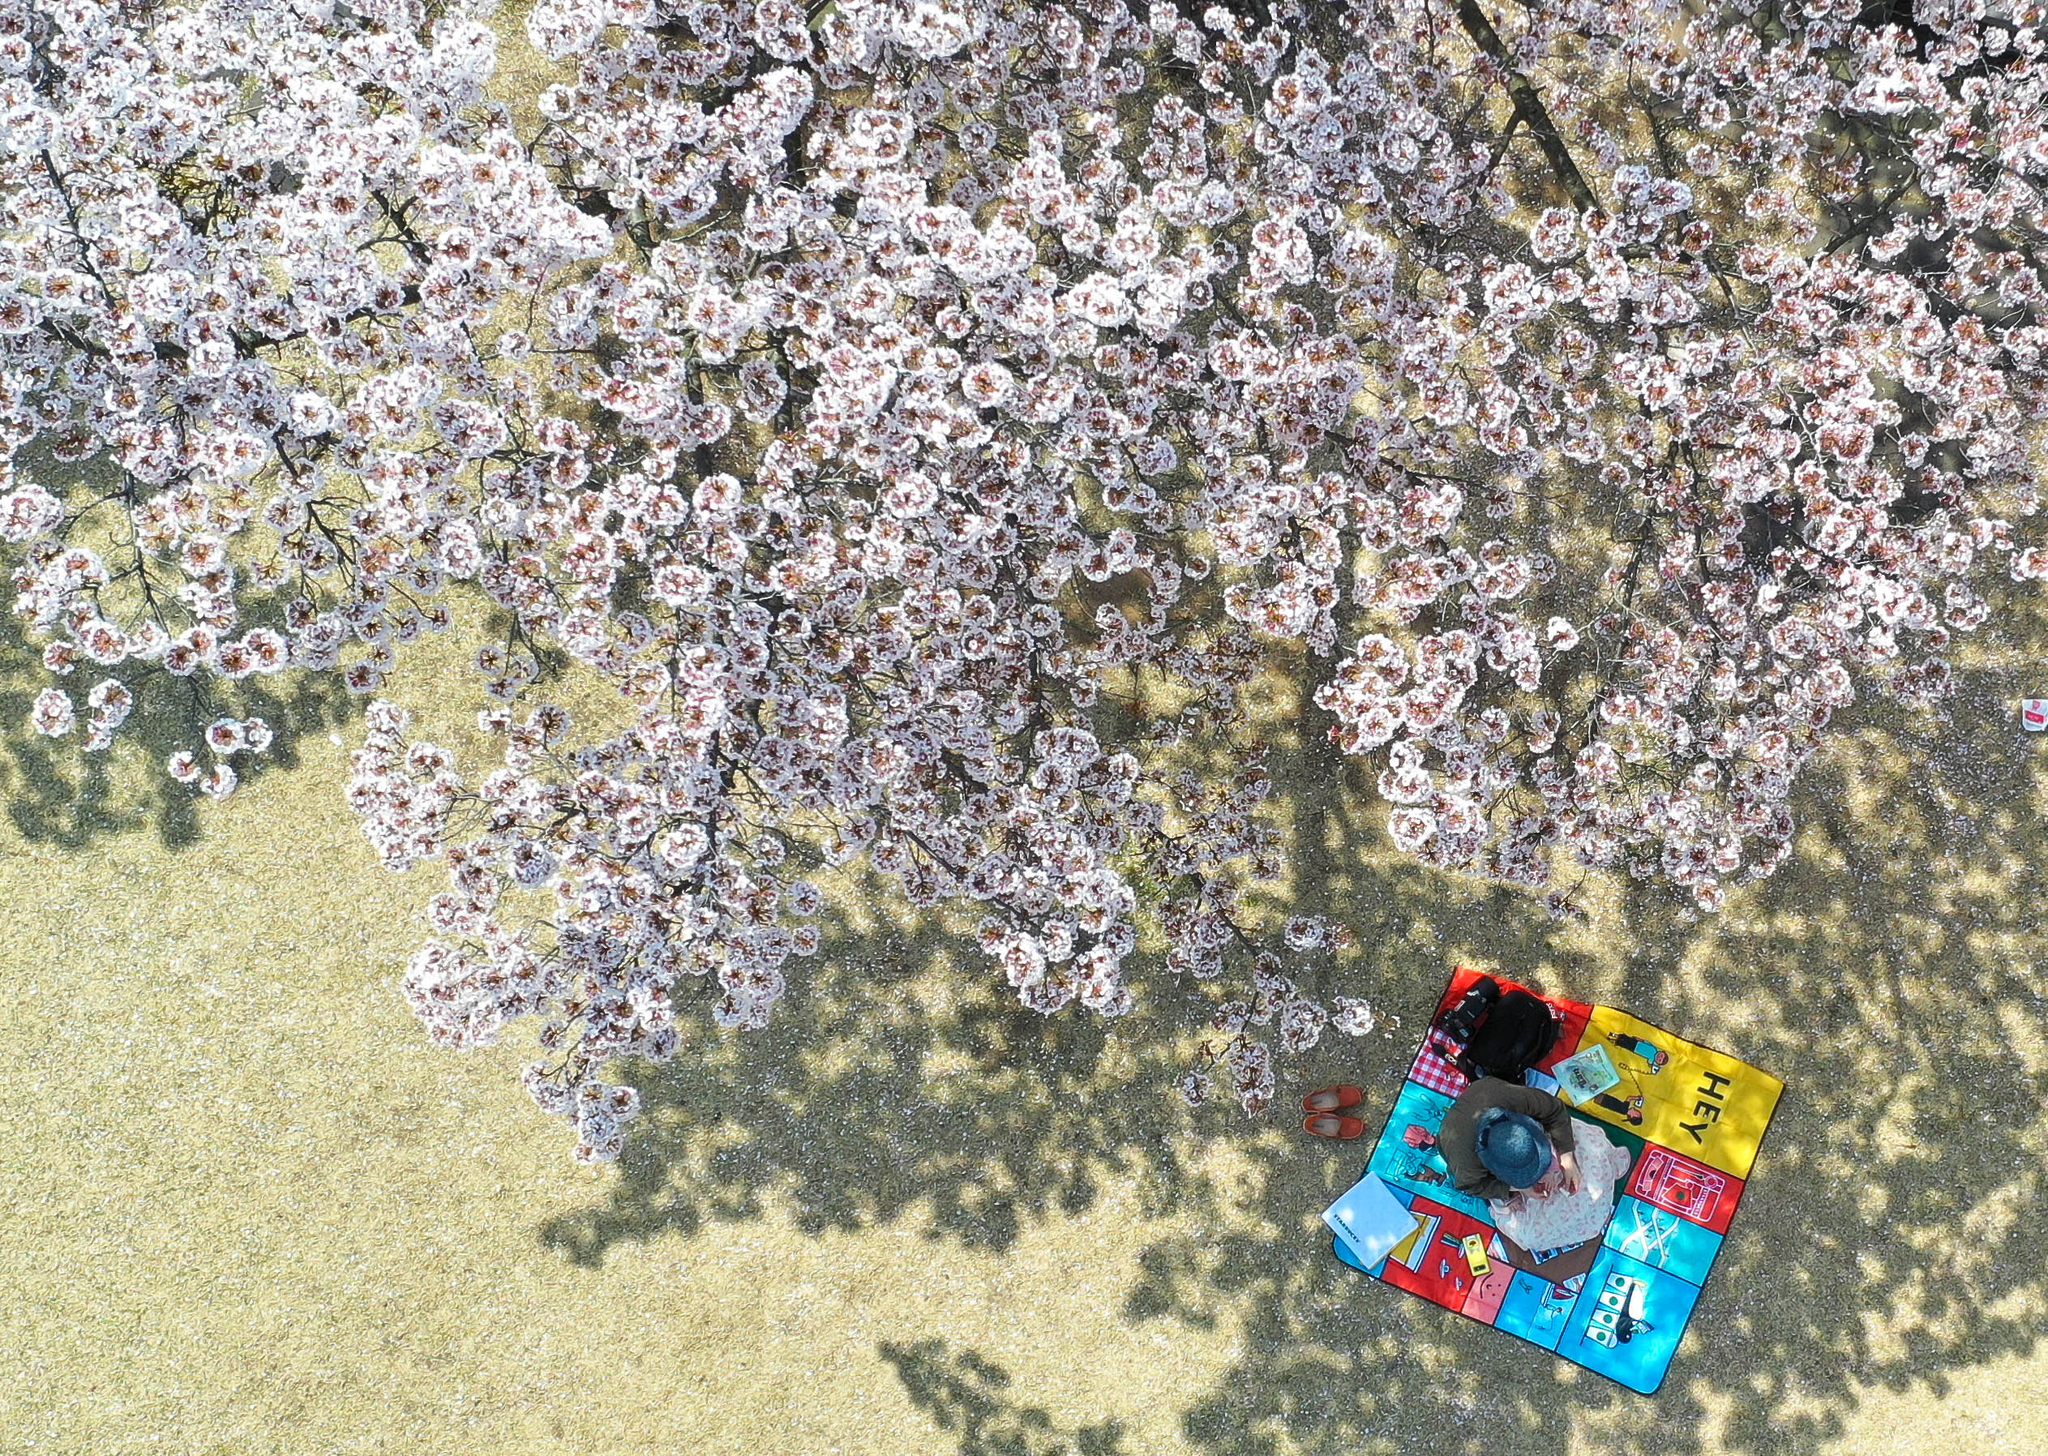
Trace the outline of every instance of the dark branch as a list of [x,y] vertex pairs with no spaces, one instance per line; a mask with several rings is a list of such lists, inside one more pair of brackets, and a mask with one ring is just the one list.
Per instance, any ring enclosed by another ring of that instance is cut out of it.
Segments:
[[1474,43],[1502,70],[1517,114],[1534,134],[1549,164],[1576,208],[1582,213],[1600,209],[1596,197],[1577,166],[1533,85],[1513,67],[1507,49],[1476,0],[1460,0],[1458,11],[1460,22]]

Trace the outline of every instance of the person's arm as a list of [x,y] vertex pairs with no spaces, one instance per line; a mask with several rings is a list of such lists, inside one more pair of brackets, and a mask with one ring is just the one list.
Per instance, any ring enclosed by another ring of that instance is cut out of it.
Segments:
[[1510,1185],[1489,1173],[1483,1172],[1469,1181],[1463,1178],[1454,1178],[1454,1184],[1459,1191],[1486,1201],[1505,1200],[1515,1192]]

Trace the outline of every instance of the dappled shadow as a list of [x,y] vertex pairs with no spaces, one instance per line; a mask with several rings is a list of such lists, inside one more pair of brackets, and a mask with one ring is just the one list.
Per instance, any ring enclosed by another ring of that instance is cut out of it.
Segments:
[[[1902,1389],[2037,1346],[2048,1301],[2042,1152],[2048,1148],[2048,1007],[2031,974],[2048,796],[2047,742],[2020,734],[2011,711],[2021,685],[2009,671],[1977,669],[1939,715],[1865,706],[1802,783],[1800,852],[1776,879],[1733,895],[1723,915],[1700,920],[1658,887],[1589,885],[1586,920],[1557,924],[1522,895],[1431,874],[1390,854],[1362,774],[1328,756],[1312,715],[1292,715],[1270,763],[1296,869],[1279,900],[1350,921],[1360,936],[1354,953],[1295,973],[1323,990],[1370,997],[1385,1029],[1358,1041],[1335,1035],[1285,1068],[1275,1112],[1251,1124],[1227,1106],[1189,1115],[1173,1098],[1193,1002],[1154,979],[1138,1014],[1113,1025],[1066,1013],[1047,1022],[1010,1005],[971,948],[931,922],[837,933],[765,1034],[721,1039],[637,1078],[650,1106],[607,1199],[541,1229],[542,1241],[593,1264],[615,1246],[758,1215],[773,1198],[811,1232],[917,1219],[929,1236],[1001,1253],[1030,1221],[1089,1207],[1110,1179],[1138,1187],[1146,1211],[1191,1216],[1202,1231],[1155,1240],[1112,1318],[1139,1332],[1159,1320],[1240,1332],[1237,1364],[1181,1418],[1186,1439],[1215,1456],[1294,1452],[1552,1452],[1584,1445],[1657,1456],[1713,1451],[1812,1453],[1841,1433],[1867,1388]],[[1361,1081],[1376,1132],[1450,966],[1493,966],[1546,990],[1616,1005],[1782,1075],[1788,1088],[1734,1225],[1661,1394],[1644,1398],[1520,1342],[1360,1276],[1335,1262],[1317,1214],[1360,1170],[1367,1144],[1330,1145],[1292,1132],[1292,1099],[1325,1081]],[[909,1393],[974,1451],[1028,1450],[1065,1437],[1008,1405],[990,1357],[933,1346],[885,1346]],[[1226,1193],[1202,1171],[1208,1153],[1228,1147],[1236,1170]]]
[[[205,726],[218,716],[262,717],[273,731],[273,742],[262,755],[239,751],[229,759],[244,786],[298,766],[305,735],[342,729],[358,719],[365,703],[349,694],[335,675],[288,672],[274,678],[252,677],[233,685],[179,678],[146,664],[128,663],[113,671],[136,695],[132,715],[106,750],[84,749],[85,695],[109,672],[85,661],[61,679],[41,667],[41,644],[28,641],[22,620],[10,613],[0,618],[0,788],[10,820],[25,840],[68,851],[81,849],[110,834],[149,831],[168,849],[185,848],[199,837],[197,789],[170,779],[164,765],[173,752],[200,747]],[[79,706],[80,724],[62,738],[43,737],[29,725],[36,694],[53,685],[65,689]]]
[[[62,634],[29,633],[25,619],[12,611],[0,615],[0,793],[15,829],[25,840],[63,851],[83,850],[106,836],[141,831],[152,833],[168,849],[183,849],[199,838],[198,790],[169,778],[165,762],[179,750],[197,750],[203,767],[213,766],[202,740],[207,725],[222,716],[263,718],[274,735],[265,753],[235,752],[228,760],[243,786],[298,766],[305,735],[345,728],[360,717],[366,702],[348,693],[337,673],[294,670],[231,682],[209,672],[182,678],[139,658],[107,668],[82,657],[63,676],[43,667],[43,650]],[[85,509],[89,500],[122,521],[119,472],[109,458],[78,465],[58,462],[42,441],[23,447],[16,466],[67,497],[72,509]],[[105,750],[85,749],[88,694],[110,676],[135,695],[130,715]],[[37,694],[54,686],[73,699],[78,721],[68,734],[54,739],[36,732],[29,720]],[[144,605],[131,586],[111,588],[100,600],[100,610],[123,622]],[[111,561],[139,560],[135,548],[82,528],[71,540],[107,553]],[[281,601],[272,600],[261,609],[281,615]]]
[[977,948],[928,927],[831,934],[762,1032],[723,1034],[698,1026],[699,1047],[637,1077],[646,1108],[625,1151],[611,1195],[603,1204],[544,1225],[541,1240],[583,1262],[599,1262],[613,1243],[696,1229],[706,1218],[753,1218],[770,1189],[792,1200],[798,1225],[807,1231],[865,1228],[915,1211],[933,1233],[996,1252],[1012,1246],[1026,1220],[1088,1209],[1106,1178],[1134,1183],[1164,1207],[1190,1195],[1198,1179],[1181,1161],[1171,1089],[1183,1063],[1183,1023],[1171,1013],[1139,1013],[1120,1026],[1070,1014],[1044,1019],[991,988]]
[[944,1340],[930,1339],[907,1345],[884,1341],[879,1347],[882,1357],[894,1366],[911,1402],[949,1434],[957,1433],[960,1456],[1120,1456],[1124,1451],[1121,1423],[1112,1420],[1063,1431],[1043,1408],[1021,1405],[1008,1392],[1010,1372],[970,1349],[952,1353]]

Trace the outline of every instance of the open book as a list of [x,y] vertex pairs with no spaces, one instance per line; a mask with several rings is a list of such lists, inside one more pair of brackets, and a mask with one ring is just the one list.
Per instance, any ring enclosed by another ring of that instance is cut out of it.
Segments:
[[1440,1215],[1409,1211],[1414,1225],[1413,1230],[1387,1254],[1389,1263],[1401,1263],[1411,1270],[1419,1272],[1425,1256],[1434,1244],[1441,1219]]
[[1558,1085],[1558,1095],[1574,1105],[1579,1105],[1619,1084],[1621,1076],[1605,1046],[1596,1043],[1557,1064],[1551,1071]]

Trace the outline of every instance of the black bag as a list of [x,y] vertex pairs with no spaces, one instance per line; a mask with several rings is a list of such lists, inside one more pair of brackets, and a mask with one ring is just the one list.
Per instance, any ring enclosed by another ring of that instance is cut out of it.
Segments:
[[1482,975],[1457,1006],[1443,1016],[1438,1024],[1443,1033],[1463,1049],[1453,1062],[1469,1079],[1490,1076],[1517,1083],[1553,1049],[1559,1031],[1545,1003],[1519,988],[1503,992],[1495,979]]

